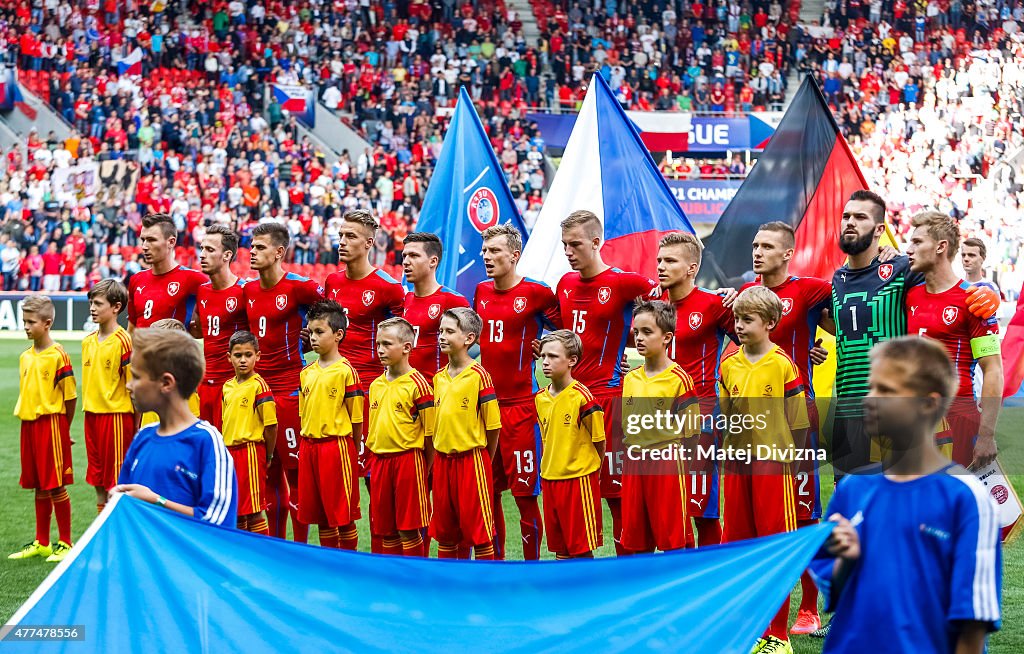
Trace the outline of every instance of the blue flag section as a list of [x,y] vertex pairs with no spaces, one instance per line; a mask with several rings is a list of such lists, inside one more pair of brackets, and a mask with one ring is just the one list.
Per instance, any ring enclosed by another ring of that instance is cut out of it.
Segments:
[[437,271],[438,282],[471,298],[478,283],[487,278],[480,254],[482,244],[481,233],[490,226],[510,222],[523,234],[525,245],[527,232],[502,170],[468,94],[463,86],[426,194],[416,231],[438,233],[444,245],[444,255]]
[[[534,563],[445,561],[351,553],[304,545],[214,526],[123,496],[112,501],[67,557],[10,620],[10,625],[83,625],[85,642],[47,642],[45,652],[138,651],[148,642],[161,651],[250,652],[310,651],[405,652],[583,652],[666,651],[746,654],[832,529],[832,525],[819,525],[760,539],[680,553],[578,561]],[[3,642],[5,653],[41,651],[38,643]]]

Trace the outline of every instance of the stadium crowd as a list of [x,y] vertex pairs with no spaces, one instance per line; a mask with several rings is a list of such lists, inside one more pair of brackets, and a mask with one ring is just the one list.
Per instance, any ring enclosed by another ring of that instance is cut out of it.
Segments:
[[932,0],[914,9],[901,2],[869,2],[852,9],[853,3],[829,2],[821,21],[805,28],[813,40],[809,48],[800,46],[795,54],[800,69],[815,74],[872,188],[888,198],[896,233],[905,238],[910,231],[910,217],[931,206],[960,220],[962,231],[986,240],[994,278],[1012,300],[1022,281],[1017,262],[1024,236],[1018,222],[1024,197],[1021,184],[1024,117],[1024,68],[1019,64],[1024,51],[1019,25],[1024,13],[1020,2],[963,3]]
[[[556,111],[576,109],[592,72],[605,74],[625,107],[641,110],[730,112],[780,108],[790,66],[817,76],[871,184],[893,200],[898,232],[906,234],[910,214],[933,205],[968,221],[967,232],[985,235],[1005,288],[1020,285],[1014,270],[1021,239],[1014,220],[1019,204],[1021,71],[1016,61],[1020,3],[973,3],[829,2],[821,21],[799,22],[800,3],[605,3],[596,11],[586,3],[538,0],[531,5],[542,36],[528,44],[520,17],[500,0],[404,4],[239,2],[99,3],[79,1],[24,3],[0,2],[0,51],[18,70],[23,84],[45,98],[74,128],[70,139],[32,134],[25,149],[6,152],[0,171],[5,289],[83,290],[102,277],[127,275],[140,269],[136,235],[145,210],[165,210],[177,220],[181,261],[194,263],[194,249],[208,225],[222,224],[240,231],[244,248],[253,227],[264,219],[286,222],[295,240],[288,265],[311,274],[334,271],[341,212],[370,206],[383,218],[373,262],[398,275],[403,236],[413,229],[459,86],[468,86],[529,226],[539,212],[546,179],[543,139],[526,113],[538,105]],[[263,112],[266,82],[306,84],[369,142],[370,148],[330,163],[275,100]],[[94,201],[52,183],[56,168],[110,160],[128,160],[137,181]],[[664,170],[676,178],[718,178],[745,174],[742,161],[676,160]],[[118,66],[138,48],[143,76],[118,75]]]

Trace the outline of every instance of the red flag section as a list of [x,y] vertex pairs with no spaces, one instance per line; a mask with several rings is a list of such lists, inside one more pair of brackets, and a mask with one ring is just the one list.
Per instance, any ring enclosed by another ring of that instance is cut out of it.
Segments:
[[[1019,394],[1024,396],[1022,385],[1024,381],[1024,296],[1019,296],[1016,312],[1007,326],[1001,345],[1004,377],[1003,398],[1008,398]],[[1024,294],[1024,287],[1020,290]]]
[[837,245],[842,210],[848,197],[854,191],[868,187],[816,83],[807,76],[764,151],[721,217],[713,233],[705,242],[704,261],[698,279],[700,285],[714,288],[723,285],[738,287],[752,277],[750,247],[760,224],[778,220],[793,225],[797,239],[796,253],[790,269],[793,274],[829,278],[845,259]]

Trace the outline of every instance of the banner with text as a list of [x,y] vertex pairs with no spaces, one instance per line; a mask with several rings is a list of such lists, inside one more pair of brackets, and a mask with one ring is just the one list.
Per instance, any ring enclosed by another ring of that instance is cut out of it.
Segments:
[[727,206],[742,184],[742,180],[680,180],[668,179],[667,183],[685,213],[693,223],[716,223]]

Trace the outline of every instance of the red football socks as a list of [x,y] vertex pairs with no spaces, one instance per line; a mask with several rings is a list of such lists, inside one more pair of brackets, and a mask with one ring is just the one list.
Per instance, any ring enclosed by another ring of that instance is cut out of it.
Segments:
[[321,547],[340,548],[339,529],[325,526],[320,526],[319,531],[319,538]]
[[358,531],[354,523],[349,524],[338,528],[338,532],[340,540],[340,547],[345,550],[356,551],[358,547]]
[[59,491],[54,491],[51,495],[54,515],[56,519],[58,529],[59,539],[69,545],[72,543],[71,534],[71,507],[70,498],[66,489],[62,487]]
[[620,498],[604,498],[607,504],[612,518],[612,533],[614,541],[616,555],[623,555],[626,551],[621,544],[622,519],[621,502]]
[[698,517],[693,519],[697,532],[697,545],[700,547],[721,544],[722,540],[722,531],[721,524],[718,518],[708,518]]
[[383,554],[396,556],[402,554],[403,550],[403,545],[399,536],[396,533],[395,535],[384,537],[383,542]]
[[541,543],[543,536],[543,523],[536,497],[514,497],[520,513],[520,526],[522,538],[524,560],[539,560]]
[[42,545],[48,545],[50,541],[50,535],[52,504],[51,498],[48,492],[36,492],[35,499],[36,529],[36,535],[35,539]]
[[503,512],[501,493],[495,493],[492,504],[492,510],[496,531],[496,535],[493,544],[494,558],[499,560],[504,559],[504,555],[506,546],[506,529],[505,518]]

